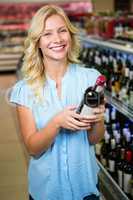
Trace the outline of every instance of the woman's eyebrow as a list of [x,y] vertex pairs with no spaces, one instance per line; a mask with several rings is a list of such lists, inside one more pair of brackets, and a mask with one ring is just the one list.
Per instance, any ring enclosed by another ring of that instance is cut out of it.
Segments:
[[[68,28],[65,26],[60,26],[62,27],[58,27],[57,29]],[[53,29],[44,29],[44,31],[53,31]]]

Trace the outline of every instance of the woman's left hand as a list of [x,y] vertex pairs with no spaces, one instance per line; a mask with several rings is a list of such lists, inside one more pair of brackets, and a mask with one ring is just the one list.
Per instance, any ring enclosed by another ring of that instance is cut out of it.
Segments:
[[93,111],[91,115],[87,115],[82,117],[81,121],[88,123],[89,122],[91,124],[98,122],[99,122],[104,119],[105,106],[103,105],[101,105],[95,108],[93,108]]
[[93,120],[93,122],[91,124],[91,129],[88,129],[88,139],[91,144],[95,144],[99,142],[104,136],[105,131],[104,122],[104,118],[105,106],[103,105],[101,105],[96,108],[94,108],[93,113],[94,117],[95,115],[95,120]]
[[96,117],[95,123],[96,122],[98,122],[104,119],[105,107],[104,105],[100,105],[99,107],[95,108],[94,107],[93,113]]

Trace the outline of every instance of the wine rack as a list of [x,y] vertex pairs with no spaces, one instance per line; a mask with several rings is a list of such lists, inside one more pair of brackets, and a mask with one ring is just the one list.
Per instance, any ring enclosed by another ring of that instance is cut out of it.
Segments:
[[23,46],[21,45],[14,45],[4,44],[0,44],[0,72],[16,71],[17,67],[17,65],[21,56],[23,52]]
[[107,102],[112,105],[123,114],[128,117],[132,122],[133,118],[133,107],[131,105],[127,105],[123,102],[120,101],[116,98],[111,96],[111,93],[107,91],[105,91],[105,94]]
[[100,172],[99,176],[100,188],[101,191],[104,195],[107,200],[129,200],[129,199],[118,185],[107,171],[99,161],[97,159],[98,164],[100,167]]
[[86,43],[86,45],[100,46],[103,47],[110,49],[119,50],[117,51],[129,53],[133,54],[133,43],[129,42],[127,44],[127,42],[125,43],[124,41],[120,41],[109,39],[111,40],[107,40],[100,38],[94,37],[81,35],[80,37],[80,41],[81,39],[82,43]]
[[[106,49],[111,49],[116,50],[120,52],[123,52],[127,54],[132,54],[133,56],[133,43],[126,43],[122,41],[113,40],[116,42],[112,42],[112,40],[107,41],[103,39],[99,38],[92,37],[83,35],[80,35],[79,39],[80,37],[81,42],[85,48],[92,47],[102,47]],[[107,90],[105,94],[108,102],[109,103],[112,105],[118,110],[126,116],[132,121],[133,121],[133,106],[131,105],[126,105],[124,102],[120,101],[116,98],[112,97],[110,92],[108,91]]]
[[[105,168],[99,160],[97,160],[98,164],[100,168],[99,180],[100,184],[100,189],[104,196],[107,200],[129,200],[128,196],[125,193],[120,187],[118,184],[110,174],[106,168],[105,170]],[[105,49],[110,49],[114,51],[122,52],[130,55],[132,54],[133,56],[133,43],[129,42],[128,44],[122,41],[112,40],[105,41],[105,40],[100,38],[98,39],[89,36],[81,35],[80,38],[84,48],[95,48],[99,47]],[[105,95],[107,103],[111,105],[117,110],[133,122],[133,105],[127,104],[123,101],[120,100],[116,97],[112,96],[111,92],[107,90],[105,91]],[[94,67],[95,69],[95,65],[90,67]]]

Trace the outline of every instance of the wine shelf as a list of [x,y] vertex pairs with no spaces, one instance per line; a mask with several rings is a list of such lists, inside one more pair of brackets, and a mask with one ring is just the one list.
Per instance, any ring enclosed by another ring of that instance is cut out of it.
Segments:
[[[120,44],[115,44],[111,42],[108,42],[100,38],[98,39],[88,36],[84,35],[83,35],[81,33],[80,37],[79,37],[82,43],[83,44],[84,44],[87,49],[87,47],[96,46],[101,46],[105,48],[118,50],[119,51],[123,51],[127,53],[133,54],[133,44],[129,46],[128,44],[128,46],[124,45],[124,42],[123,42]],[[128,105],[124,102],[121,101],[116,98],[111,96],[110,92],[106,91],[106,96],[107,102],[111,104],[112,105],[123,114],[128,117],[132,122],[133,120],[133,107],[132,105]],[[118,41],[119,43],[121,42],[119,41]]]
[[[100,186],[100,190],[103,195],[104,195],[105,199],[110,200],[129,200],[128,196],[127,196],[117,183],[103,166],[98,159],[98,164],[100,168],[99,178]],[[127,54],[132,54],[133,56],[133,44],[131,44],[125,45],[124,42],[118,41],[105,41],[99,38],[99,40],[95,38],[89,37],[84,35],[84,36],[80,36],[81,42],[85,48],[102,47],[100,48],[108,49],[112,49],[120,52],[124,52]],[[133,122],[133,105],[129,105],[129,104],[119,100],[118,98],[112,96],[112,94],[108,91],[106,89],[105,93],[105,97],[107,102],[128,118]]]
[[133,107],[130,105],[128,105],[123,102],[122,102],[116,98],[111,96],[110,92],[106,91],[105,90],[105,94],[107,102],[111,104],[112,105],[123,114],[128,117],[132,122],[133,120]]
[[107,171],[99,161],[97,159],[98,164],[100,168],[99,178],[100,186],[101,193],[103,193],[103,194],[107,200],[129,200],[129,199],[118,185]]
[[101,46],[107,48],[114,49],[119,51],[123,51],[124,52],[133,54],[133,44],[131,43],[126,43],[119,41],[116,42],[116,39],[115,42],[110,41],[112,40],[108,41],[107,41],[101,38],[97,38],[88,36],[81,36],[83,35],[79,36],[80,40],[86,44],[87,46],[87,43],[90,44],[97,46]]
[[23,51],[23,47],[18,45],[19,46],[13,46],[11,47],[5,46],[5,48],[0,46],[0,72],[16,71],[17,69],[17,65],[22,55]]

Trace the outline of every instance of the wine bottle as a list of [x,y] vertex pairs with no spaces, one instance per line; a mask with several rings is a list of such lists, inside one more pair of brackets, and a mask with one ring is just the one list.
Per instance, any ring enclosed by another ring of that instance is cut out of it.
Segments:
[[115,133],[114,138],[115,136],[116,144],[116,150],[115,148],[116,156],[116,160],[119,160],[120,156],[121,152],[120,154],[121,150],[122,146],[121,147],[120,140],[120,133],[119,135],[118,131],[115,131],[118,133]]
[[109,142],[110,136],[108,132],[107,131],[106,129],[105,133],[104,140],[101,148],[100,161],[102,164],[107,170],[108,167],[108,157],[110,150]]
[[100,75],[97,79],[95,85],[91,87],[88,87],[85,91],[83,98],[76,112],[82,115],[86,115],[94,113],[93,112],[93,108],[98,107],[99,105],[104,103],[104,88],[106,80],[105,76],[104,75]]
[[133,76],[132,78],[129,82],[128,90],[129,100],[130,105],[133,105]]
[[132,151],[128,151],[130,150],[126,151],[125,157],[125,161],[126,161],[123,167],[123,173],[124,171],[123,176],[124,174],[123,179],[124,177],[123,186],[124,191],[129,197],[130,195],[130,183],[132,176],[133,170],[133,166],[131,160],[132,162]]
[[106,103],[105,106],[105,113],[104,118],[106,126],[108,124],[110,124],[110,108],[109,104]]
[[130,192],[131,200],[133,200],[133,175],[130,181]]
[[117,161],[116,163],[117,177],[119,178],[117,178],[119,186],[122,188],[123,188],[123,167],[125,163],[125,159],[124,161],[125,155],[125,149],[123,148],[121,148],[120,153],[120,157]]
[[116,151],[115,153],[116,146],[116,142],[114,138],[112,138],[111,141],[111,149],[108,155],[109,168],[108,169],[110,174],[111,174],[114,179],[116,179]]
[[98,160],[100,161],[101,152],[102,144],[103,146],[102,142],[103,143],[102,139],[99,143],[95,144],[95,153]]

